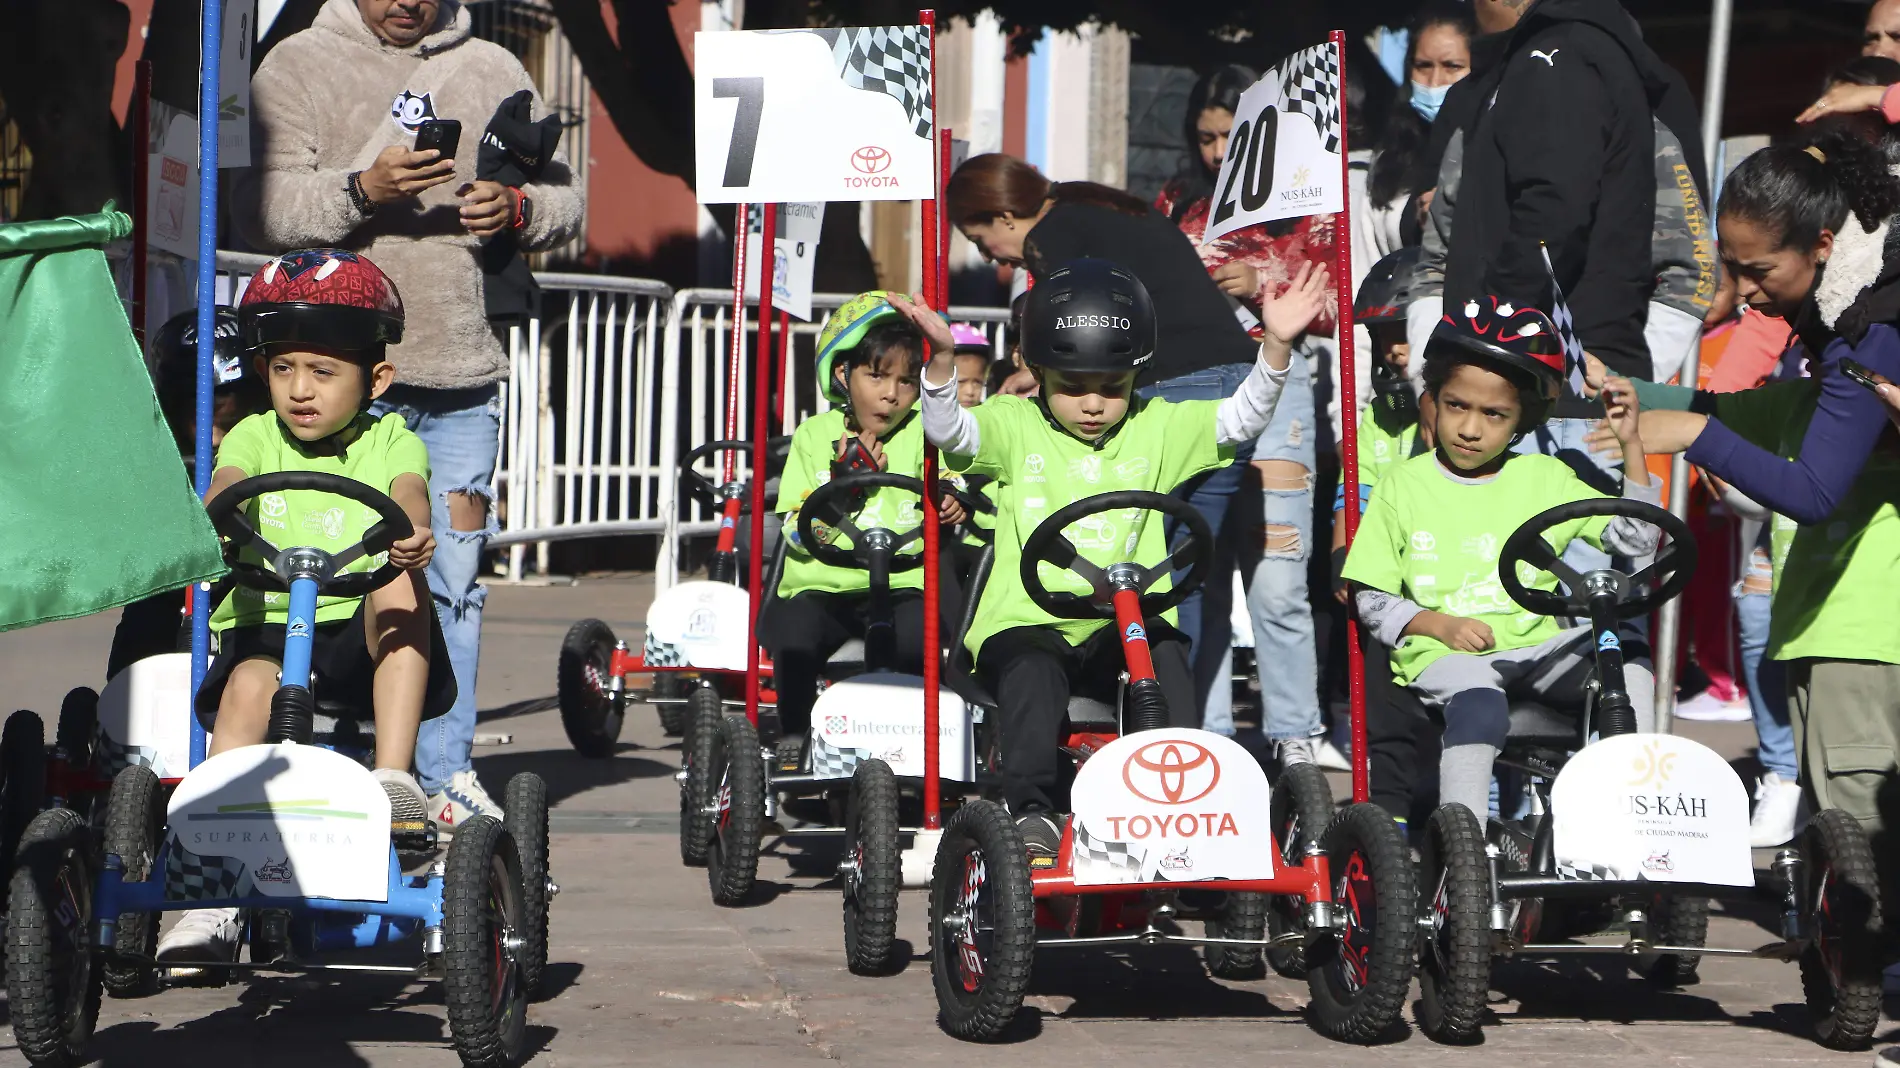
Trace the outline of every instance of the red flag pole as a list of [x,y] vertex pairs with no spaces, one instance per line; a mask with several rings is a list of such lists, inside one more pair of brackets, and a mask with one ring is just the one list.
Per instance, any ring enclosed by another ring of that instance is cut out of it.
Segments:
[[[747,677],[746,715],[755,727],[758,723],[761,686],[761,666],[757,632],[763,581],[763,555],[767,445],[773,359],[771,335],[777,204],[766,204],[761,206],[762,226],[760,284],[752,430],[753,461],[749,489],[750,513],[748,650],[750,659]],[[742,347],[735,348],[736,364],[732,381],[736,383],[742,362]],[[740,300],[738,326],[743,329],[743,274],[738,294]],[[737,388],[735,384],[729,391],[736,400]],[[729,409],[729,423],[736,422]]]
[[[1340,349],[1340,384],[1342,430],[1339,454],[1344,481],[1344,507],[1347,546],[1356,534],[1360,518],[1359,482],[1357,472],[1357,402],[1349,203],[1350,175],[1348,159],[1345,40],[1344,31],[1335,30],[1328,34],[1338,65],[1338,135],[1341,160],[1342,206],[1335,229],[1335,277],[1339,308],[1336,320]],[[1369,772],[1367,752],[1364,655],[1357,622],[1348,611],[1348,663],[1353,801],[1360,804],[1369,800]]]
[[[140,59],[136,64],[135,85],[132,100],[133,153],[133,186],[131,212],[133,218],[131,279],[132,323],[135,336],[143,349],[146,338],[146,298],[149,249],[147,200],[149,177],[150,131],[150,109],[152,61]],[[188,590],[187,597],[196,588],[194,583]]]
[[[935,520],[937,510],[935,497],[937,450],[926,441],[923,460],[922,478],[927,494],[923,527],[924,739],[923,827],[928,831],[941,828],[939,725],[940,652],[939,601],[940,524]],[[931,196],[920,205],[920,236],[923,295],[927,304],[941,312],[948,304],[941,285],[940,209],[948,142],[939,131]],[[930,97],[934,129],[940,105],[936,92],[936,68],[935,11],[921,9],[918,18],[930,38]],[[925,341],[923,357],[926,366],[931,358],[930,345]]]

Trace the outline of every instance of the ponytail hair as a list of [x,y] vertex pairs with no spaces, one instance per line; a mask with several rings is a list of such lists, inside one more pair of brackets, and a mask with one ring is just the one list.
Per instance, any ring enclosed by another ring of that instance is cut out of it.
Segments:
[[1778,248],[1813,248],[1823,230],[1839,233],[1851,212],[1869,232],[1900,210],[1900,179],[1896,179],[1881,148],[1848,131],[1837,129],[1813,130],[1795,139],[1759,151],[1744,159],[1724,183],[1718,215],[1747,219],[1776,233]]
[[984,224],[1006,213],[1019,218],[1034,217],[1046,200],[1092,205],[1135,216],[1144,216],[1151,210],[1145,202],[1123,191],[1093,182],[1052,183],[1026,161],[1000,153],[985,153],[971,158],[958,168],[946,185],[945,198],[953,225]]

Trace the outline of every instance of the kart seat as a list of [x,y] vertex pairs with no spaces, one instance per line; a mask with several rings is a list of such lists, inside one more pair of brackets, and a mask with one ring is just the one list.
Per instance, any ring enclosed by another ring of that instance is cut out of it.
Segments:
[[1522,701],[1511,704],[1507,742],[1527,746],[1570,748],[1577,746],[1581,739],[1580,711],[1563,711],[1538,702]]

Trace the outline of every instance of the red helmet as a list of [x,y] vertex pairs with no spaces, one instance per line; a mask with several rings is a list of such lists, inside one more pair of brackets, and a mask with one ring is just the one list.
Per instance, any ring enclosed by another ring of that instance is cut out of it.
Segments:
[[337,351],[365,351],[401,341],[404,321],[403,302],[393,282],[370,260],[352,251],[328,248],[295,250],[269,261],[253,275],[238,308],[242,340],[247,348],[285,344],[304,344]]
[[1518,307],[1493,295],[1480,299],[1470,299],[1446,313],[1434,330],[1425,354],[1428,359],[1445,348],[1455,347],[1466,355],[1474,355],[1529,376],[1547,407],[1557,399],[1566,371],[1563,343],[1553,323],[1545,313],[1534,307]]

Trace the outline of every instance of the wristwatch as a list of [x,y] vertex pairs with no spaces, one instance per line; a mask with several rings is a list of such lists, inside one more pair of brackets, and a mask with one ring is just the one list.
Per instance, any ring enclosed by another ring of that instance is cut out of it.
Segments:
[[518,187],[508,186],[508,190],[515,196],[516,210],[512,228],[518,230],[525,230],[531,219],[533,207],[533,200]]
[[347,174],[345,191],[353,206],[366,218],[373,215],[379,206],[370,199],[362,186],[361,171],[354,171]]

